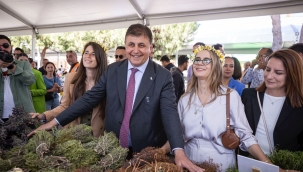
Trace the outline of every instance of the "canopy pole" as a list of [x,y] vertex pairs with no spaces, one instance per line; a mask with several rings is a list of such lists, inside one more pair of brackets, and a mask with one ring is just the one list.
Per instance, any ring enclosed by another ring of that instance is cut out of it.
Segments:
[[35,52],[36,44],[36,33],[34,29],[32,31],[32,46],[31,57],[34,59],[32,60],[36,60]]

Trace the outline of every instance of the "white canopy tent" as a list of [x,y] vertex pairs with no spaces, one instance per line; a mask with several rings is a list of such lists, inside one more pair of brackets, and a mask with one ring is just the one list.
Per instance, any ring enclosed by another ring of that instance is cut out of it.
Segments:
[[0,0],[0,34],[4,34],[8,36],[27,35],[33,35],[33,47],[35,40],[35,34],[75,31],[113,29],[126,28],[131,24],[140,22],[149,25],[155,25],[219,19],[232,18],[278,14],[294,13],[303,12],[303,0],[253,0],[249,1],[245,0]]

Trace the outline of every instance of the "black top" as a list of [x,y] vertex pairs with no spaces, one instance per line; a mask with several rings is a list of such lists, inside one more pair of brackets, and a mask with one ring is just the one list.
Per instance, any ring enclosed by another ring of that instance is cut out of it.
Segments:
[[177,104],[179,100],[182,95],[184,94],[185,90],[184,79],[182,71],[178,68],[175,68],[177,69],[172,72],[173,81],[175,88],[176,102]]
[[44,68],[44,66],[43,66],[39,68],[39,71],[43,74],[41,75],[46,75],[47,73]]
[[166,66],[165,67],[166,69],[170,71],[171,71],[171,68],[176,67],[171,63],[170,63]]

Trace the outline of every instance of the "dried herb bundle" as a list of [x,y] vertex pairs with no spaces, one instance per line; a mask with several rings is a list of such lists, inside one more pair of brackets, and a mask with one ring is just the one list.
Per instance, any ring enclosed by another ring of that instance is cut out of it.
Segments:
[[3,123],[0,123],[0,147],[4,150],[8,150],[15,146],[21,146],[26,144],[28,140],[27,136],[33,129],[42,124],[38,119],[34,119],[22,108],[13,108],[12,115],[10,115],[7,121]]
[[[64,130],[57,130],[54,136],[50,132],[44,131],[39,131],[32,137],[26,145],[22,146],[16,146],[9,150],[4,150],[0,149],[0,171],[7,171],[15,167],[18,167],[27,172],[29,171],[46,172],[70,172],[76,169],[80,169],[92,172],[95,171],[104,171],[108,169],[115,169],[121,167],[125,161],[128,150],[119,146],[119,142],[114,133],[104,133],[104,136],[97,138],[93,138],[91,134],[91,127],[84,125],[80,125]],[[15,135],[10,138],[15,138],[15,144],[21,139]],[[9,130],[4,130],[2,126],[1,130],[6,132]]]
[[92,127],[87,125],[78,125],[71,127],[68,129],[61,130],[57,130],[53,131],[55,132],[56,139],[55,140],[56,144],[60,144],[65,142],[69,140],[78,140],[82,142],[80,143],[85,143],[89,142],[93,140],[92,131]]
[[63,156],[67,158],[73,165],[73,167],[78,168],[82,167],[86,167],[94,164],[98,161],[98,157],[92,149],[84,149],[80,141],[76,140],[70,140],[61,144],[57,145],[53,153],[58,156]]
[[0,160],[0,170],[1,172],[3,171],[7,171],[16,166],[23,167],[25,162],[24,158],[21,156],[16,156],[18,157],[14,157],[6,160]]
[[134,167],[138,167],[142,166],[146,164],[150,164],[154,162],[170,162],[169,157],[165,155],[165,151],[164,153],[161,149],[152,147],[147,147],[140,152],[134,155],[130,162],[127,163],[123,166],[125,167],[129,166],[129,165]]
[[97,165],[91,166],[91,170],[106,171],[104,170],[111,169],[116,169],[122,166],[124,162],[128,152],[128,149],[123,148],[120,146],[119,146],[115,148],[105,156],[100,159],[101,160],[97,162]]
[[28,144],[26,145],[25,149],[28,151],[35,152],[38,154],[39,158],[43,158],[43,156],[44,154],[49,152],[50,150],[50,148],[54,142],[54,136],[52,135],[48,132],[44,130],[40,130],[42,131],[39,131],[30,139]]
[[110,133],[105,132],[104,135],[104,136],[98,138],[97,144],[96,145],[94,149],[96,153],[102,156],[104,156],[114,149],[115,148],[119,147],[119,141],[116,136],[113,132],[108,132]]
[[[44,162],[45,160],[45,164],[47,164],[50,170],[53,169],[57,169],[56,171],[62,170],[67,171],[71,170],[71,167],[72,165],[68,159],[64,157],[56,156],[47,156],[46,158],[45,156]],[[44,171],[47,171],[47,169],[44,169]]]
[[196,165],[206,170],[204,171],[206,172],[212,172],[221,171],[220,165],[213,162],[213,158],[212,160],[210,157],[208,161],[205,161],[201,163],[195,163],[195,165]]
[[145,165],[143,168],[138,169],[138,171],[143,172],[183,172],[184,170],[180,167],[172,163],[164,162],[156,162],[154,163]]

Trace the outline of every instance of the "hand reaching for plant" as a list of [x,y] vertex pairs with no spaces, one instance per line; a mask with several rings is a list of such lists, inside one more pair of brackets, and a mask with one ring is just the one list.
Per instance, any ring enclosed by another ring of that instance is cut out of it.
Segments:
[[28,113],[30,114],[32,118],[36,118],[42,120],[42,114],[36,113]]
[[58,125],[58,124],[53,118],[53,120],[43,125],[42,125],[35,130],[28,134],[27,137],[30,137],[40,130],[49,130]]

